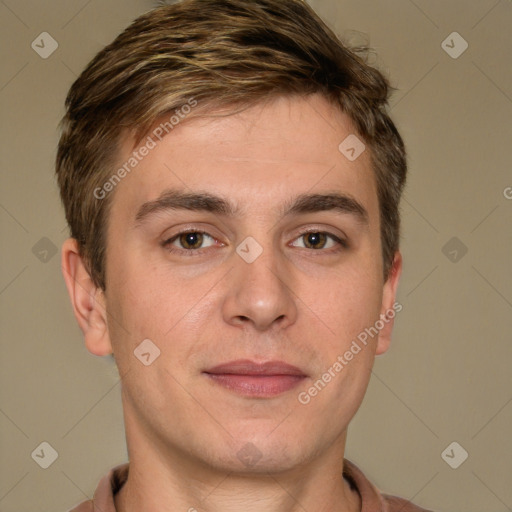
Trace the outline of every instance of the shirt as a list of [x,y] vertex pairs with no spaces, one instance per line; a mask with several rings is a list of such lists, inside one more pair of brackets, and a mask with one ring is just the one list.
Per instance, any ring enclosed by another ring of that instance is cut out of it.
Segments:
[[[352,488],[357,490],[361,498],[361,512],[433,512],[428,510],[421,508],[402,498],[383,494],[367,479],[359,468],[348,460],[344,459],[343,475],[350,484]],[[129,463],[124,463],[113,468],[101,479],[95,492],[93,499],[83,502],[67,512],[116,512],[114,501],[114,496],[124,484],[128,477]]]

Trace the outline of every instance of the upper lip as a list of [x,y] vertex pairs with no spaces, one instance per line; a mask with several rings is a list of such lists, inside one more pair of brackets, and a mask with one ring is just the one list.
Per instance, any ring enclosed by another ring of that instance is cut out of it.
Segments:
[[304,372],[297,367],[281,361],[276,360],[260,363],[251,360],[243,359],[223,363],[204,371],[205,373],[212,374],[256,375],[286,375],[307,376]]

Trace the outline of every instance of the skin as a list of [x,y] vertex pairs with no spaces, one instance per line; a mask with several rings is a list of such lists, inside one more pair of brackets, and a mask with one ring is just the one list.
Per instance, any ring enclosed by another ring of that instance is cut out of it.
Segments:
[[[350,119],[317,94],[307,98],[281,97],[231,116],[188,119],[176,127],[116,186],[108,224],[105,293],[93,285],[72,238],[62,248],[63,275],[89,352],[103,356],[113,352],[122,378],[122,395],[130,468],[128,480],[116,497],[117,510],[124,512],[191,510],[214,512],[245,511],[285,512],[311,510],[326,512],[360,510],[360,497],[342,477],[347,428],[363,399],[375,357],[389,349],[393,319],[305,406],[298,401],[298,392],[306,390],[348,349],[355,337],[393,307],[402,264],[397,251],[390,276],[384,283],[377,192],[368,149],[351,163],[337,147],[354,130]],[[240,358],[262,361],[280,360],[299,367],[308,376],[298,387],[271,398],[250,398],[221,387],[202,373],[206,368]],[[203,211],[177,210],[159,211],[135,228],[135,215],[141,205],[158,197],[165,190],[215,193],[243,209],[234,217]],[[299,194],[334,192],[351,196],[367,210],[368,222],[365,226],[352,212],[318,211],[281,217],[280,208]],[[187,228],[208,233],[199,249],[191,249],[177,237],[165,248],[161,243]],[[145,367],[133,354],[143,339],[150,339],[162,353],[153,363]],[[253,263],[246,263],[235,250],[250,235],[264,250]],[[348,248],[327,237],[308,246],[307,230],[346,238]],[[256,464],[249,466],[236,454],[248,444],[260,455]],[[134,148],[127,137],[118,157],[121,166]]]

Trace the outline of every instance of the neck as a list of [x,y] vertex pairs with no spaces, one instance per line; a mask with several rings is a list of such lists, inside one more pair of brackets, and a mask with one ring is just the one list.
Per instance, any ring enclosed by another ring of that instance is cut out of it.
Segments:
[[319,512],[353,512],[361,510],[360,496],[343,477],[343,458],[346,436],[346,430],[329,446],[323,450],[312,449],[297,460],[283,462],[278,445],[273,450],[274,459],[250,468],[235,468],[236,464],[231,464],[222,460],[222,451],[217,455],[214,450],[202,450],[192,447],[186,451],[181,449],[180,444],[162,438],[140,425],[125,403],[125,426],[130,464],[127,481],[114,497],[116,512],[146,512],[156,510],[160,512],[239,512],[303,512],[310,509]]
[[[233,475],[219,474],[215,480],[193,487],[196,482],[181,478],[178,484],[174,478],[159,479],[154,472],[144,475],[137,471],[131,471],[135,468],[130,461],[130,474],[126,483],[114,497],[116,512],[144,512],[154,510],[165,512],[187,511],[192,512],[232,512],[243,510],[249,512],[302,512],[306,510],[314,510],[320,512],[355,512],[361,510],[360,497],[339,474],[337,483],[331,478],[319,485],[316,478],[308,479],[306,474],[301,480],[294,480],[288,475],[271,475],[255,477],[242,477]],[[160,487],[161,481],[172,482],[165,487]]]
[[164,457],[145,450],[131,450],[128,480],[115,496],[116,512],[143,512],[155,510],[162,512],[186,511],[191,512],[237,512],[241,510],[249,512],[302,512],[307,509],[319,512],[353,512],[361,510],[360,496],[343,477],[343,454],[336,455],[335,460],[318,460],[284,472],[259,474],[231,473],[204,466],[178,453],[171,456],[169,450]]

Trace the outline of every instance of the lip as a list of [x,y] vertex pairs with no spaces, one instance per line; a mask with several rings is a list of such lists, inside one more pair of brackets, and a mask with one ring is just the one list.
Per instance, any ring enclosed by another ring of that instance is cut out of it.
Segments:
[[207,370],[204,373],[213,374],[253,375],[285,375],[306,376],[306,374],[298,368],[282,361],[270,361],[262,363],[258,363],[254,361],[245,359],[240,359],[221,364]]
[[215,366],[202,372],[208,377],[219,385],[243,396],[258,398],[270,398],[283,393],[299,385],[307,376],[303,371],[296,367],[282,361],[271,361],[260,363],[249,360],[235,360]]

